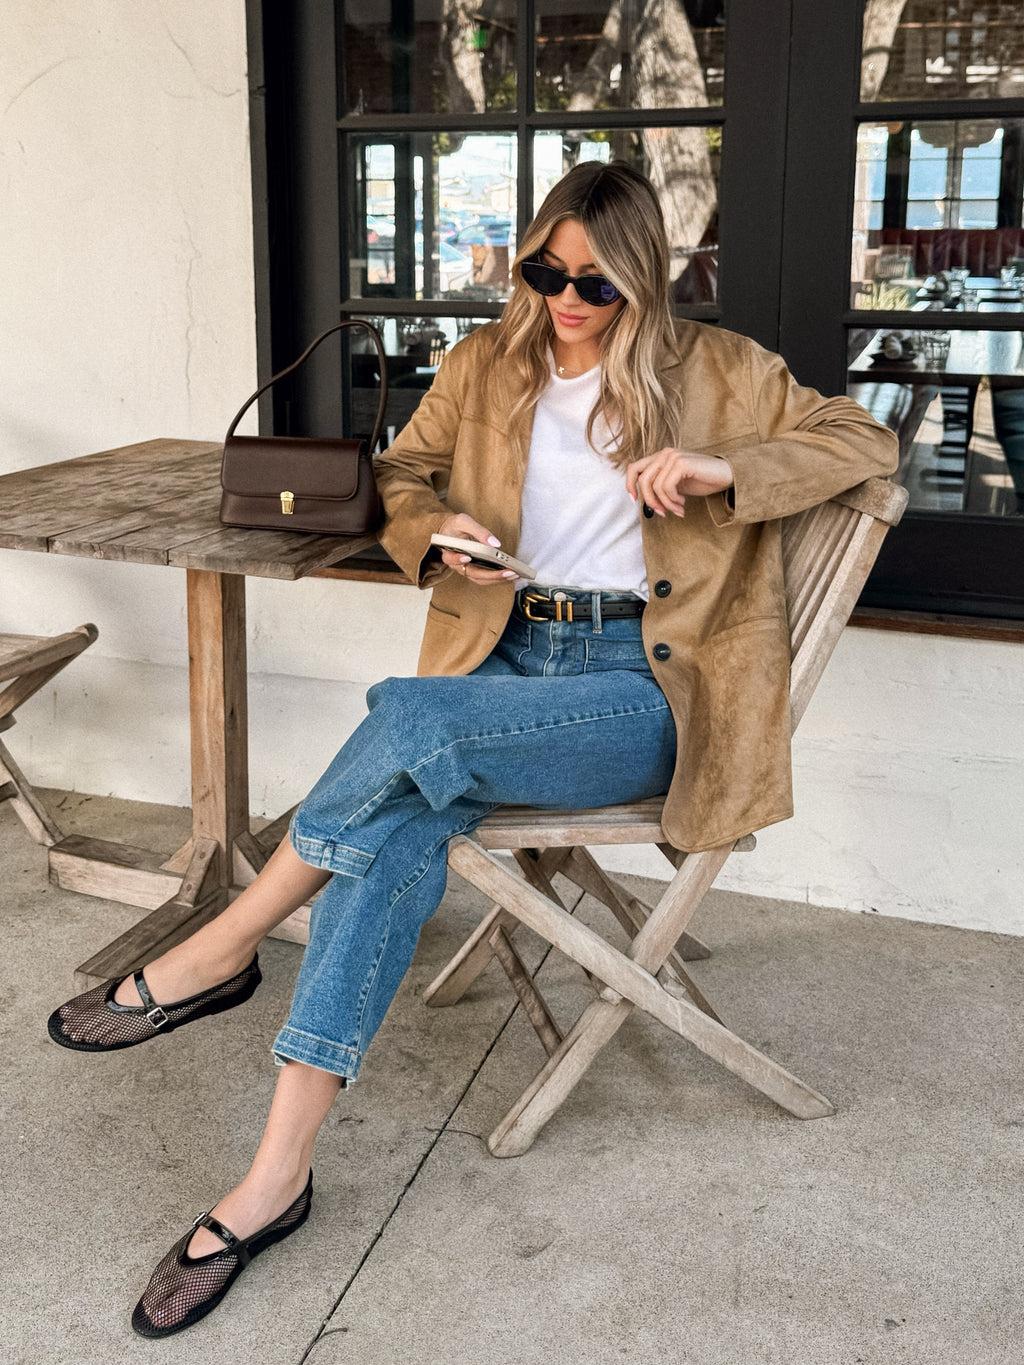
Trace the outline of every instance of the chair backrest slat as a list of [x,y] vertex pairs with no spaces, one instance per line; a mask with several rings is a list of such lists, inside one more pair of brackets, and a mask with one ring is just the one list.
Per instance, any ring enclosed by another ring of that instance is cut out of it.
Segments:
[[783,557],[791,638],[791,707],[793,728],[798,723],[857,601],[888,528],[898,522],[907,501],[906,490],[884,479],[872,479],[830,501],[785,519],[782,528]]
[[831,582],[850,546],[861,515],[850,509],[827,503],[785,520],[783,526],[783,550],[792,657],[796,656],[821,607]]

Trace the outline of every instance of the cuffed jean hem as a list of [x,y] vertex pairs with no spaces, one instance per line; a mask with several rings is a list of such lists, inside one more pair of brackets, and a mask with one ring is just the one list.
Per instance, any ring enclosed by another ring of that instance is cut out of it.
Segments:
[[303,862],[317,868],[357,878],[365,877],[373,863],[376,854],[339,844],[334,841],[298,834],[296,827],[296,816],[292,816],[289,831],[289,838],[294,851]]
[[359,1072],[362,1058],[356,1049],[349,1047],[285,1026],[275,1040],[272,1049],[276,1065],[283,1065],[290,1061],[296,1061],[341,1077],[347,1087],[353,1084]]

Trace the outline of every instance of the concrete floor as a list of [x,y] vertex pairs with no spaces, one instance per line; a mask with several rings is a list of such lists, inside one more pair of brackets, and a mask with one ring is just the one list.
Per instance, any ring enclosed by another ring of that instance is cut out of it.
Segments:
[[[541,1063],[539,1046],[493,966],[460,1007],[426,1010],[419,994],[479,917],[480,900],[453,884],[354,1089],[339,1100],[319,1140],[314,1211],[305,1229],[255,1262],[214,1315],[163,1343],[135,1338],[128,1318],[154,1264],[189,1222],[244,1173],[275,1078],[268,1046],[286,1010],[301,948],[276,941],[263,946],[264,985],[249,1004],[142,1047],[99,1057],[60,1050],[45,1036],[46,1015],[70,993],[71,969],[140,913],[48,886],[44,855],[5,806],[0,808],[4,1093],[0,1117],[5,1222],[0,1358],[4,1365],[107,1365],[122,1358],[206,1365],[393,1365],[604,1365],[611,1362],[710,1365],[1018,1365],[1024,1358],[1024,1302],[1021,1291],[1024,1106],[1024,940],[712,892],[694,928],[715,950],[694,972],[729,1023],[837,1102],[835,1118],[799,1123],[649,1020],[631,1019],[524,1158],[495,1161],[481,1142]],[[187,816],[178,810],[53,794],[64,827],[171,850],[184,836]],[[575,973],[549,956],[540,977],[565,1014],[584,993]]]

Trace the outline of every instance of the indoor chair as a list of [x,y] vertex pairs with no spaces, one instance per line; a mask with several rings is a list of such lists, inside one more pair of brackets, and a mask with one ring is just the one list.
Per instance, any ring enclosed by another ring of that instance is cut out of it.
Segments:
[[[710,953],[686,932],[689,921],[731,853],[754,847],[753,835],[703,852],[684,854],[668,844],[660,824],[662,799],[589,811],[548,812],[524,807],[502,807],[486,818],[471,838],[459,837],[449,846],[448,865],[494,902],[490,912],[423,996],[433,1006],[455,1004],[494,957],[502,965],[548,1056],[547,1063],[487,1140],[495,1156],[521,1155],[634,1008],[644,1010],[795,1116],[810,1119],[834,1113],[833,1105],[823,1096],[729,1030],[687,972],[686,962]],[[871,479],[830,501],[783,520],[782,538],[791,644],[790,702],[795,729],[856,602],[888,528],[898,522],[908,499],[906,490],[883,479]],[[566,1033],[559,1028],[511,936],[523,923],[582,967],[596,994]],[[586,846],[654,843],[677,870],[656,905],[645,904],[599,866]],[[631,940],[624,950],[571,915],[551,884],[556,872],[604,903]],[[515,865],[495,856],[495,850],[512,852]]]
[[[14,726],[16,709],[44,686],[74,658],[94,642],[98,634],[95,625],[85,624],[70,632],[54,637],[0,634],[0,734]],[[31,835],[39,843],[51,848],[63,838],[61,831],[4,744],[0,741],[0,803],[9,800]]]

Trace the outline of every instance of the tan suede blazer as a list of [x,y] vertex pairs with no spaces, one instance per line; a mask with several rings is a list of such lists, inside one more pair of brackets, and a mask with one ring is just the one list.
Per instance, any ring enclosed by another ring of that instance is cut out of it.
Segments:
[[[675,774],[665,807],[664,828],[673,845],[692,852],[724,843],[792,815],[789,697],[789,647],[778,518],[813,506],[873,475],[889,475],[897,466],[897,439],[848,398],[827,398],[795,382],[781,359],[744,337],[695,322],[680,322],[675,355],[667,357],[662,380],[681,392],[683,420],[674,442],[679,449],[728,457],[735,477],[732,508],[726,496],[687,499],[685,518],[644,516],[638,507],[651,597],[642,621],[646,652],[675,717],[678,739]],[[513,603],[513,585],[480,588],[428,557],[430,536],[452,512],[466,512],[498,536],[504,549],[515,554],[532,417],[510,420],[515,392],[506,367],[493,362],[495,326],[480,328],[451,350],[409,424],[379,460],[378,479],[387,517],[379,539],[409,577],[433,591],[419,663],[420,674],[467,674],[488,655],[503,631]],[[668,658],[655,658],[654,645],[668,645]]]

